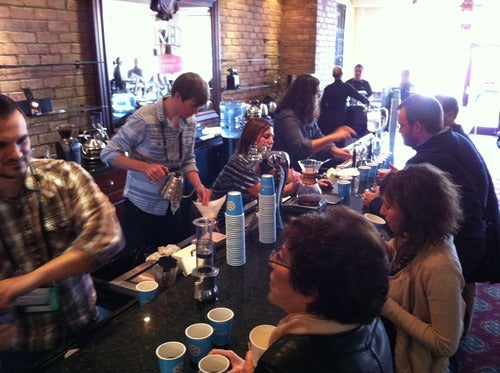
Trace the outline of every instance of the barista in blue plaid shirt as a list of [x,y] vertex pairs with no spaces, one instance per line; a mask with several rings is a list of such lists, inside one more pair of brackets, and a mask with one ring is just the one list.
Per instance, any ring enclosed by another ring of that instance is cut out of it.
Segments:
[[0,324],[0,371],[26,371],[33,356],[40,356],[86,326],[96,316],[96,293],[89,273],[106,262],[123,247],[122,233],[113,206],[97,186],[90,175],[77,164],[60,160],[34,159],[30,158],[31,146],[24,115],[13,101],[5,95],[0,95],[0,311],[2,315]]
[[176,242],[183,238],[175,236],[177,232],[175,216],[178,202],[168,200],[158,192],[172,170],[180,170],[196,191],[198,198],[204,205],[208,204],[212,191],[204,187],[198,173],[194,149],[196,130],[196,121],[193,115],[198,112],[198,108],[206,103],[208,98],[208,84],[197,74],[188,72],[180,75],[173,83],[171,95],[157,102],[142,107],[129,117],[125,124],[111,140],[101,154],[101,159],[115,167],[127,170],[126,184],[124,189],[125,207],[124,233],[126,238],[128,251],[155,251],[158,246]]

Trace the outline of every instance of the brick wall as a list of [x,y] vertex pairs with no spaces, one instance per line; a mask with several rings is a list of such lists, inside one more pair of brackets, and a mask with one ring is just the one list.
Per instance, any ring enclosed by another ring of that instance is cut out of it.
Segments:
[[[242,89],[223,92],[222,99],[250,100],[263,98],[269,93],[280,94],[286,87],[287,76],[314,72],[322,81],[322,87],[331,81],[330,74],[335,42],[335,0],[304,1],[300,0],[218,0],[220,10],[222,75],[222,87],[226,87],[227,68],[235,66],[239,73]],[[0,0],[0,65],[64,63],[95,60],[92,38],[92,22],[90,1],[66,0]],[[51,98],[54,110],[95,106],[99,104],[96,65],[83,65],[78,68],[72,65],[61,66],[27,67],[12,69],[0,69],[0,92],[8,95],[17,101],[25,99],[21,88],[30,87],[36,98]],[[56,114],[40,117],[33,117],[28,120],[31,141],[37,154],[44,154],[47,146],[54,155],[54,142],[59,141],[59,135],[54,129],[60,124],[72,123],[81,128],[87,128],[90,122],[88,111],[74,113]]]
[[[226,86],[227,67],[235,66],[238,70],[242,87],[240,91],[223,91],[222,99],[230,99],[249,100],[255,98],[262,99],[267,92],[280,94],[286,88],[287,76],[307,73],[314,74],[320,79],[322,88],[331,82],[331,73],[335,51],[336,20],[336,0],[303,1],[299,0],[276,1],[266,0],[220,0],[221,27],[222,87]],[[265,55],[273,55],[268,60],[248,62],[231,60],[257,58]],[[274,82],[269,88],[246,90],[247,86],[257,86]]]
[[[92,39],[91,7],[89,1],[67,0],[0,0],[0,65],[47,64],[70,63],[76,61],[95,61]],[[88,127],[90,114],[79,109],[98,105],[99,100],[96,81],[96,65],[81,65],[77,67],[70,65],[32,67],[0,68],[0,92],[9,96],[18,102],[25,99],[22,88],[31,88],[35,98],[51,98],[54,111],[65,110],[65,114],[54,114],[38,117],[32,117],[28,119],[30,138],[36,155],[44,154],[46,149],[55,154],[54,142],[61,139],[55,129],[58,125],[70,123],[78,127]]]
[[317,16],[316,25],[317,29],[316,40],[315,69],[315,74],[320,81],[320,85],[323,90],[327,84],[334,82],[331,74],[334,64],[336,38],[337,16],[337,5],[335,0],[317,0]]
[[283,79],[279,69],[281,60],[280,53],[280,44],[281,6],[279,1],[275,0],[220,0],[220,20],[222,79],[221,85],[224,89],[226,85],[227,68],[235,67],[239,74],[241,89],[237,90],[225,90],[222,94],[222,100],[232,99],[248,101],[252,99],[262,99],[268,93],[278,93]]
[[282,64],[282,70],[284,76],[301,74],[306,73],[312,74],[315,70],[315,61],[316,47],[315,43],[316,27],[316,15],[317,9],[315,1],[288,0],[284,2],[282,16],[282,40],[281,44]]

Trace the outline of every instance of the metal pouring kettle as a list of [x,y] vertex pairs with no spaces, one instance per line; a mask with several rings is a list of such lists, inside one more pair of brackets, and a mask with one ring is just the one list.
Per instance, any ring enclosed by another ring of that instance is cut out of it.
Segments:
[[100,162],[100,154],[102,150],[106,146],[106,142],[93,138],[91,138],[84,142],[81,148],[84,162],[88,162],[91,163],[96,162]]
[[173,202],[180,202],[184,198],[189,198],[194,193],[194,189],[187,195],[182,194],[184,186],[184,176],[178,171],[173,171],[168,174],[166,179],[164,183],[159,190],[159,194],[165,198]]

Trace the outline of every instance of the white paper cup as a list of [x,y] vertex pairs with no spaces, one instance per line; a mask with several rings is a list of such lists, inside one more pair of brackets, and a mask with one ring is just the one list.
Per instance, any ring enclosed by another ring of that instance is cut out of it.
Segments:
[[381,229],[386,223],[385,219],[382,218],[382,217],[369,213],[365,213],[364,215],[366,219],[368,219],[377,229]]
[[263,354],[269,346],[269,340],[272,333],[276,327],[272,325],[264,325],[255,326],[251,331],[249,336],[252,354],[252,360],[254,367],[257,366],[258,361]]
[[228,371],[230,365],[230,361],[224,356],[216,354],[210,354],[201,359],[198,364],[198,367],[201,373],[223,373]]

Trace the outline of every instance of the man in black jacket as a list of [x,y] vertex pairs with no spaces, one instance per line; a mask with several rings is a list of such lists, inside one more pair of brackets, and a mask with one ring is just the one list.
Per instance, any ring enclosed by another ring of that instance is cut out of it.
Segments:
[[[459,230],[454,239],[466,284],[464,292],[464,298],[467,304],[466,324],[470,321],[475,293],[474,273],[485,252],[486,207],[498,203],[487,167],[481,156],[468,138],[454,131],[449,127],[445,127],[443,123],[443,111],[439,103],[436,99],[419,95],[413,95],[401,103],[398,119],[401,134],[404,140],[404,144],[413,148],[416,152],[415,156],[408,160],[407,165],[423,163],[429,163],[449,173],[455,184],[460,185],[462,194],[461,205],[464,212],[464,219]],[[363,199],[373,212],[379,212],[381,204],[377,189],[374,194],[366,190]]]
[[[350,106],[347,107],[347,119],[349,126],[357,132],[359,138],[367,134],[368,133],[367,126],[367,116],[364,107],[359,105],[359,102],[355,99],[351,98],[350,102]],[[357,91],[365,97],[368,98],[372,95],[372,89],[368,81],[361,78],[364,68],[361,64],[357,64],[354,69],[354,77],[346,81],[347,84],[351,84]]]
[[[369,105],[369,100],[358,92],[352,85],[345,83],[341,80],[343,73],[341,68],[337,66],[333,70],[334,83],[327,86],[324,90],[320,106],[320,116],[318,120],[318,124],[322,132],[326,134],[332,132],[340,126],[346,125],[347,121],[346,108],[346,101],[347,97],[351,97],[361,102],[366,105]],[[336,143],[341,147],[344,145]]]

